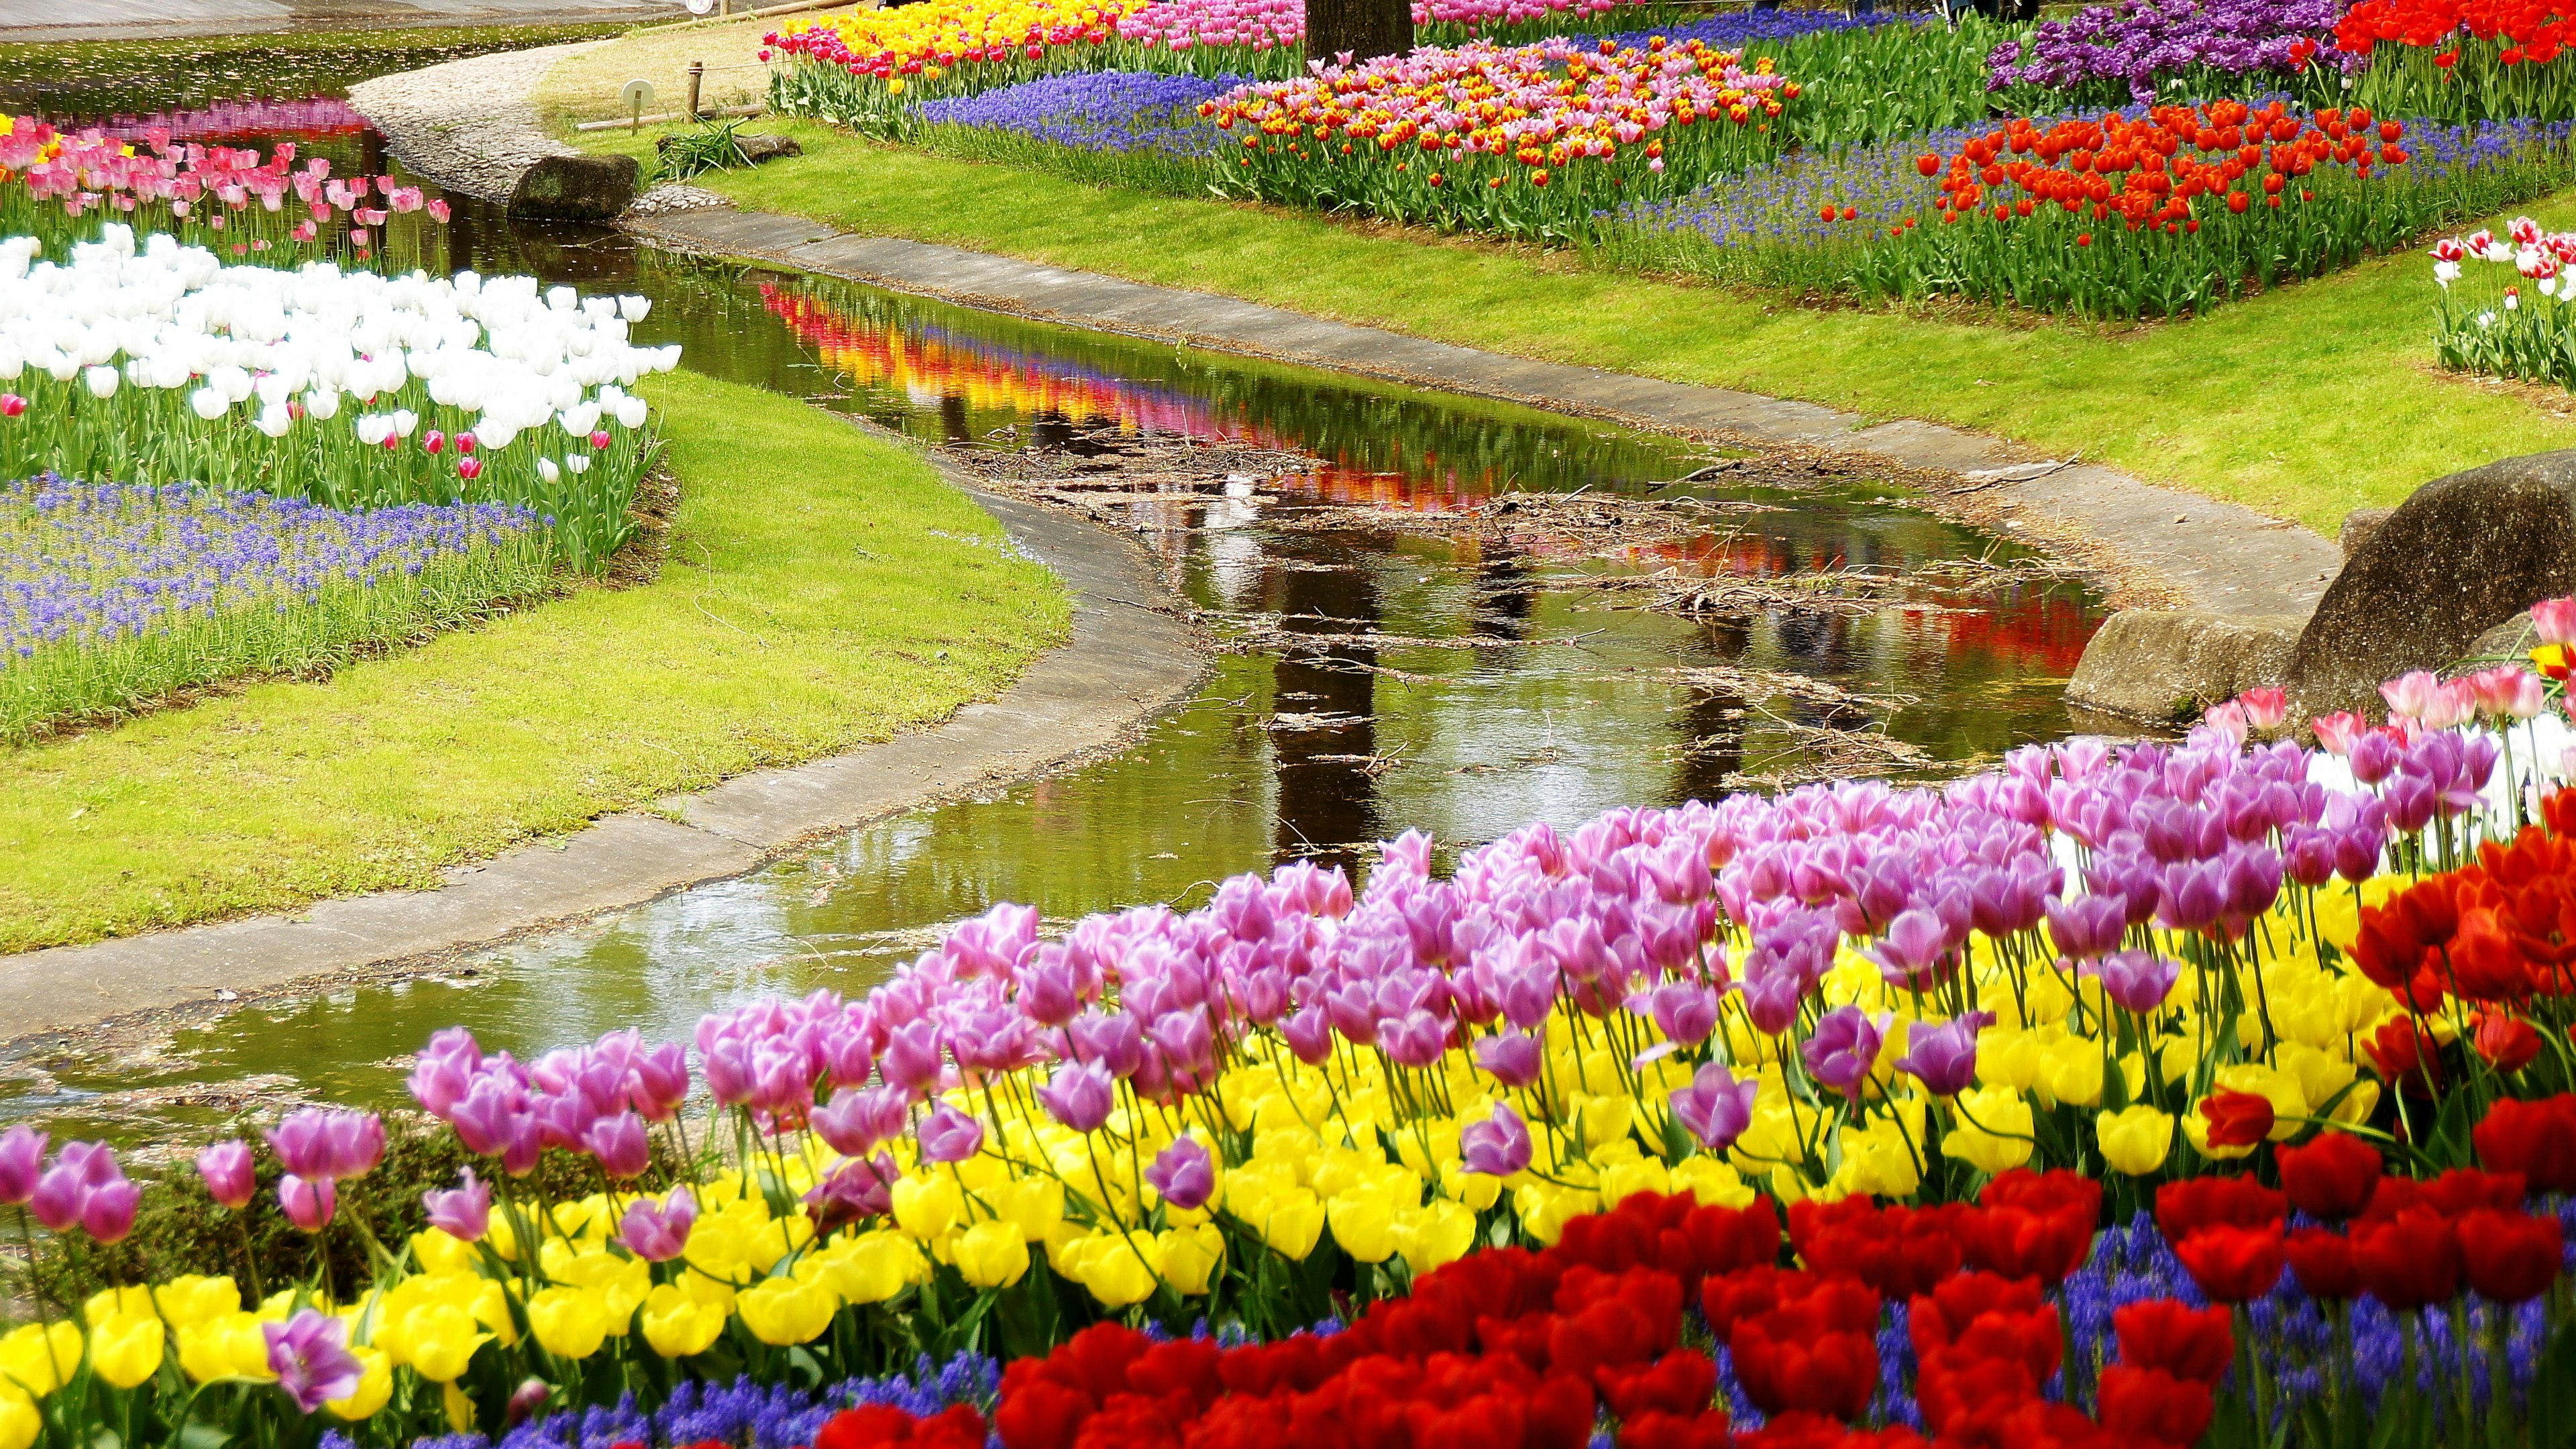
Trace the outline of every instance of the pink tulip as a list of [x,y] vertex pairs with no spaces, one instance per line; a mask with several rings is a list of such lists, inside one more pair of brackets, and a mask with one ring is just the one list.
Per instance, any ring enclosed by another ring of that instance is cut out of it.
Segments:
[[28,403],[25,398],[14,393],[0,394],[0,417],[14,419],[23,415],[27,411]]
[[446,444],[446,435],[438,430],[432,429],[426,431],[423,437],[423,446],[426,452],[435,455],[444,451]]
[[457,459],[457,471],[461,479],[470,482],[480,477],[483,465],[479,458],[468,456]]
[[196,1157],[196,1167],[212,1199],[225,1209],[237,1211],[247,1206],[256,1191],[251,1150],[246,1141],[232,1139],[209,1146]]
[[2558,645],[2576,644],[2576,597],[2566,597],[2542,601],[2531,609],[2535,631],[2544,643]]
[[336,1184],[328,1177],[309,1179],[289,1174],[281,1178],[278,1190],[280,1205],[290,1222],[308,1234],[321,1232],[336,1212]]
[[590,442],[594,450],[605,450],[610,444],[612,436],[604,429],[593,431],[590,437]]

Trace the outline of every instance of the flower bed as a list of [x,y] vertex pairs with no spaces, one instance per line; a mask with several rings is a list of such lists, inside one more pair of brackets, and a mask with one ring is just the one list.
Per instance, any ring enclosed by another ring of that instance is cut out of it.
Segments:
[[2317,106],[2340,100],[2338,82],[2347,67],[2332,64],[2338,53],[2331,49],[2340,9],[2332,0],[2118,0],[2116,4],[2090,6],[2068,20],[2042,22],[2027,40],[2005,42],[1991,54],[1989,88],[1998,92],[2028,87],[2046,93],[2046,103],[2076,106],[2259,98],[2265,93],[2293,88]]
[[[1940,790],[1847,784],[1529,829],[1466,853],[1443,881],[1418,835],[1392,843],[1364,891],[1304,863],[1224,883],[1205,907],[1089,917],[1051,941],[1015,906],[973,920],[864,999],[764,1000],[702,1019],[691,1052],[623,1032],[523,1063],[448,1030],[418,1056],[410,1091],[482,1167],[425,1199],[430,1228],[375,1256],[373,1283],[279,1285],[254,1304],[228,1279],[189,1278],[107,1292],[1,1339],[0,1448],[116,1422],[156,1443],[195,1422],[293,1438],[328,1413],[377,1444],[605,1404],[636,1427],[691,1382],[834,1383],[970,1346],[1014,1356],[994,1405],[825,1420],[818,1446],[981,1438],[981,1409],[1015,1449],[1480,1437],[1571,1445],[1600,1425],[1638,1446],[2032,1434],[2181,1443],[2294,1414],[2334,1435],[2377,1415],[2410,1444],[2467,1415],[2499,1423],[2565,1363],[2562,1196],[2576,1187],[2576,1102],[2563,1042],[2576,990],[2558,920],[2576,873],[2576,793],[2546,790],[2571,736],[2553,714],[2576,618],[2574,599],[2541,606],[2539,666],[2389,683],[2390,723],[2320,719],[2316,754],[2284,741],[2277,691],[2223,706],[2180,744],[2060,743]],[[266,1134],[277,1190],[258,1195],[248,1142],[216,1143],[197,1162],[213,1202],[367,1242],[384,1127],[371,1115],[306,1109]],[[68,1242],[123,1238],[139,1197],[110,1154],[17,1129],[0,1139],[0,1193]],[[1198,1316],[1268,1346],[1157,1345],[1117,1324]],[[537,1188],[550,1153],[586,1158],[602,1190],[571,1199]],[[640,1189],[657,1162],[682,1164],[676,1187]],[[1369,1304],[1343,1334],[1295,1332]]]
[[2530,217],[2512,220],[2503,238],[2483,229],[2464,237],[2445,238],[2432,248],[2434,278],[2439,288],[2435,344],[2442,366],[2489,376],[2512,377],[2576,388],[2576,286],[2567,269],[2576,263],[2576,233],[2544,233]]
[[343,243],[362,259],[383,243],[389,218],[417,212],[440,224],[447,219],[447,204],[385,176],[336,179],[326,158],[310,158],[299,167],[294,142],[276,142],[265,161],[251,148],[198,145],[175,139],[176,127],[221,125],[233,118],[221,111],[184,114],[138,128],[87,127],[68,133],[37,120],[0,115],[0,235],[35,236],[58,248],[95,236],[96,227],[79,224],[90,212],[232,256],[282,260],[330,254]]
[[501,504],[416,505],[356,513],[252,493],[219,493],[190,486],[91,485],[48,477],[0,488],[0,743],[15,743],[60,724],[128,713],[183,690],[250,674],[302,673],[343,661],[355,650],[460,622],[493,605],[542,593],[553,564],[533,514]]
[[349,510],[464,500],[506,502],[542,516],[555,551],[576,569],[596,568],[633,530],[628,507],[648,459],[645,403],[623,390],[643,375],[676,367],[678,349],[631,346],[628,323],[644,315],[645,299],[580,298],[568,287],[540,294],[534,278],[427,278],[222,265],[214,255],[158,235],[138,251],[131,232],[112,224],[104,242],[77,247],[68,266],[42,260],[32,237],[0,242],[0,476],[57,475],[145,483],[185,480],[222,490],[267,492]]
[[1666,194],[1779,153],[1777,118],[1800,89],[1759,62],[1748,71],[1737,55],[1690,44],[1631,51],[1604,40],[1591,49],[1554,41],[1510,50],[1481,44],[1320,70],[1301,80],[1258,85],[1201,108],[1232,138],[1217,183],[1228,192],[1269,200],[1512,235],[1567,240],[1588,231],[1593,213],[1636,198]]
[[2563,36],[2569,17],[2553,3],[2514,6],[2466,4],[2458,0],[2360,0],[2337,23],[2336,44],[2345,55],[2368,61],[2357,77],[2356,99],[2379,108],[2454,120],[2520,117],[2554,121],[2576,119],[2576,87],[2563,57]]

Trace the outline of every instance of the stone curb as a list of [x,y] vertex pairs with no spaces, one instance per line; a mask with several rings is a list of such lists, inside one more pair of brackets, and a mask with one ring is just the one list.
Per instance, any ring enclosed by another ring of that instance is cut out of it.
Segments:
[[1061,512],[977,491],[961,473],[941,471],[999,519],[1013,540],[1064,579],[1075,598],[1072,641],[1039,657],[998,699],[964,706],[942,723],[838,756],[742,775],[705,790],[604,817],[563,839],[537,842],[481,864],[453,868],[440,888],[323,901],[294,916],[261,916],[0,958],[0,1045],[10,1045],[199,1003],[314,993],[387,967],[417,966],[743,873],[802,844],[945,799],[1010,785],[1114,748],[1193,692],[1206,669],[1195,630],[1182,619],[1144,547],[1132,539]]
[[[1508,356],[1203,293],[1143,284],[941,245],[841,233],[818,223],[762,212],[705,210],[628,219],[630,232],[678,248],[752,259],[1042,320],[1235,352],[1660,429],[1728,430],[1762,442],[1827,446],[1874,456],[1905,467],[1959,473],[2008,468],[2015,461],[1998,439],[1911,418],[1880,423],[1813,403]],[[1975,500],[1988,508],[2014,507],[2073,529],[2123,562],[2169,580],[2197,610],[2233,616],[2305,615],[2343,560],[2338,546],[2301,526],[2234,504],[2152,484],[2115,469],[2079,463],[2031,479],[1973,480]]]

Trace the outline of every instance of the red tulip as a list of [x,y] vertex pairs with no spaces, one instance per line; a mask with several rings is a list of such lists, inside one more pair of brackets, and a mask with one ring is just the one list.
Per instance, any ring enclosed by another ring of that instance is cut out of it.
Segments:
[[460,432],[454,435],[452,441],[458,453],[468,455],[474,454],[477,446],[477,440],[472,432]]
[[2290,1235],[2286,1245],[2288,1261],[2301,1289],[2312,1298],[2341,1301],[2359,1297],[2365,1286],[2351,1241],[2341,1233],[2317,1228],[2304,1228]]
[[2519,1303],[2538,1296],[2554,1283],[2563,1267],[2563,1230],[2557,1218],[2526,1213],[2480,1209],[2460,1217],[2457,1237],[2470,1286],[2482,1296],[2496,1303]]
[[2501,1010],[2488,1009],[2479,1013],[2471,1038],[2474,1049],[2497,1072],[2508,1075],[2520,1071],[2538,1057],[2543,1045],[2539,1035],[2529,1022]]
[[2130,1304],[2114,1311],[2113,1322],[2121,1364],[2168,1373],[2182,1380],[2214,1385],[2225,1375],[2235,1353],[2231,1314],[2225,1308],[2191,1309],[2172,1299],[2157,1299]]
[[0,417],[14,419],[24,414],[28,405],[27,400],[22,396],[12,393],[0,394]]
[[[2521,1173],[2531,1189],[2543,1192],[2576,1192],[2576,1095],[2563,1094],[2537,1101],[2507,1099],[2496,1102],[2471,1134],[2480,1161],[2490,1170]],[[0,410],[5,410],[7,399],[0,399]]]
[[611,435],[604,429],[594,430],[590,436],[589,441],[594,450],[604,450],[610,445]]
[[2285,1266],[2284,1230],[2277,1224],[2263,1228],[2218,1225],[2207,1227],[2174,1244],[2174,1251],[2203,1293],[2218,1303],[2240,1303],[2262,1296],[2278,1285]]
[[2321,1219],[2342,1220],[2361,1211],[2378,1185],[2383,1170],[2379,1151],[2349,1133],[2330,1130],[2305,1146],[2282,1146],[2276,1153],[2287,1200],[2304,1212]]
[[2271,1102],[2260,1094],[2235,1091],[2218,1091],[2204,1099],[2199,1108],[2208,1124],[2208,1141],[2214,1147],[2250,1147],[2264,1142],[2275,1127],[2276,1115]]
[[432,429],[426,431],[423,437],[423,446],[426,452],[434,455],[443,452],[446,442],[445,434],[438,430]]
[[482,470],[482,463],[479,458],[468,456],[457,459],[457,471],[461,479],[470,482],[478,478]]
[[2123,1363],[2103,1368],[2098,1383],[2098,1417],[2103,1428],[2132,1442],[2171,1445],[2196,1445],[2209,1428],[2216,1409],[2210,1384],[2180,1378],[2160,1368],[2139,1368]]
[[2155,1210],[2156,1224],[2169,1241],[2178,1242],[2205,1227],[2223,1224],[2256,1227],[2282,1222],[2286,1215],[2288,1201],[2283,1193],[2263,1187],[2249,1176],[2195,1178],[2166,1184],[2157,1191]]
[[2452,1221],[2422,1208],[2410,1208],[2387,1220],[2370,1223],[2358,1229],[2353,1240],[2355,1259],[2367,1293],[2393,1311],[2406,1312],[2451,1299],[2457,1294],[2461,1263],[2460,1244]]

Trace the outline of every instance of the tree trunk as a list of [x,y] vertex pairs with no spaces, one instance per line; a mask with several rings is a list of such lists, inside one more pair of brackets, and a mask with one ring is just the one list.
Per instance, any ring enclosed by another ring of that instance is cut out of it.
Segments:
[[1346,51],[1355,62],[1408,52],[1414,44],[1409,0],[1305,0],[1307,58],[1332,63]]

